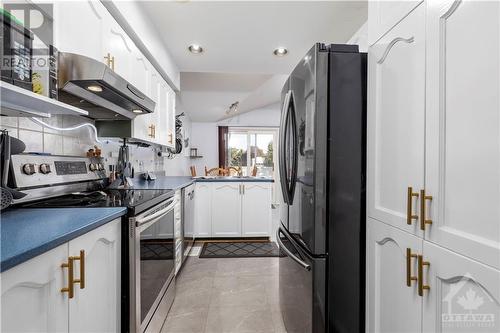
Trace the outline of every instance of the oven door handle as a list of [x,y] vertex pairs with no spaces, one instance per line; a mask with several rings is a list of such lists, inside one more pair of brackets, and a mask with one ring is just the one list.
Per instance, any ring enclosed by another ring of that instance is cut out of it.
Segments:
[[162,217],[170,212],[174,207],[176,203],[172,198],[172,203],[165,208],[145,218],[136,220],[136,226],[139,227],[154,220],[156,220]]
[[286,236],[284,237],[288,236],[280,229],[282,228],[278,228],[276,236],[276,239],[279,246],[280,251],[281,250],[293,260],[306,270],[309,271],[311,270],[311,266],[305,262],[300,259],[288,250],[288,249],[282,242],[280,237],[280,233],[282,233]]

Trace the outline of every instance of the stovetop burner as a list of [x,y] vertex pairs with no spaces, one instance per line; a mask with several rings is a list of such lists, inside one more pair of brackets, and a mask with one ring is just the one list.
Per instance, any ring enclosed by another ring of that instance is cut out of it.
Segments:
[[150,207],[174,195],[172,190],[140,190],[130,189],[126,190],[122,189],[103,190],[84,192],[78,192],[46,199],[29,203],[23,204],[22,207],[29,208],[61,208],[84,207],[126,207],[133,210],[137,210],[141,211]]

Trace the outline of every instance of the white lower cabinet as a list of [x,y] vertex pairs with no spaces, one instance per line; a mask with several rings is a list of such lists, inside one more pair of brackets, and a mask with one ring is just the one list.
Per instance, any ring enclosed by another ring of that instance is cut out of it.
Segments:
[[196,183],[195,192],[196,192],[195,203],[195,226],[194,224],[195,236],[198,238],[204,238],[212,236],[212,231],[211,227],[212,223],[212,216],[211,212],[212,206],[212,187],[210,183]]
[[[120,219],[107,224],[69,242],[69,256],[80,257],[83,250],[84,260],[74,260],[74,272],[75,278],[83,281],[75,285],[74,298],[69,300],[69,332],[118,332],[120,327],[120,302],[121,278],[120,269],[121,263],[120,252]],[[81,270],[84,266],[84,279]]]
[[423,332],[500,332],[500,271],[471,259],[445,249],[424,240],[423,259],[430,264],[423,268],[423,284],[428,286],[429,290],[424,290],[423,298]]
[[240,183],[232,182],[224,183],[218,182],[213,184],[212,191],[212,237],[241,237],[241,207],[242,199],[241,190],[242,186]]
[[[422,240],[417,237],[381,222],[368,218],[367,225],[367,310],[366,318],[367,332],[378,332],[382,333],[395,332],[421,332],[422,299],[417,292],[417,282],[411,278],[417,276],[417,261],[415,257],[407,257],[407,249],[410,249],[412,255],[422,254]],[[407,280],[408,273],[410,273],[410,287]],[[409,268],[407,262],[408,258],[410,262]]]
[[249,237],[270,236],[270,225],[272,210],[271,212],[272,192],[270,183],[245,183],[242,188],[243,196],[241,217],[242,215],[242,237]]
[[[2,282],[1,291],[1,332],[116,332],[120,330],[120,292],[121,288],[120,259],[120,219],[117,219],[73,240],[2,273],[0,277]],[[67,265],[71,259],[73,266],[73,296],[69,299],[69,292],[61,290],[69,287],[69,271]]]
[[367,315],[366,332],[500,332],[500,271],[386,224],[369,218],[367,224]]
[[68,296],[59,290],[68,284],[67,270],[62,271],[61,264],[67,262],[68,256],[68,243],[58,247],[0,274],[1,284],[1,332],[68,332]]
[[201,238],[212,237],[216,238],[233,237],[266,237],[270,236],[272,213],[271,209],[272,193],[271,183],[263,182],[197,182],[196,187],[195,210],[195,228],[196,237]]

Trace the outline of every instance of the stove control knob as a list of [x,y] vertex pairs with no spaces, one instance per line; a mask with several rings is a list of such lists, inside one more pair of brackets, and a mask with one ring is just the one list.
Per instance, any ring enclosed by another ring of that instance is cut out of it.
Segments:
[[24,164],[22,168],[23,173],[27,175],[32,175],[36,173],[35,164],[29,163],[25,164]]
[[51,168],[49,164],[45,163],[44,163],[42,164],[41,164],[39,169],[42,174],[47,174],[51,173]]
[[104,171],[105,169],[103,164],[102,163],[98,163],[97,166],[99,171]]
[[98,165],[94,163],[90,163],[89,166],[90,171],[94,172],[98,170]]

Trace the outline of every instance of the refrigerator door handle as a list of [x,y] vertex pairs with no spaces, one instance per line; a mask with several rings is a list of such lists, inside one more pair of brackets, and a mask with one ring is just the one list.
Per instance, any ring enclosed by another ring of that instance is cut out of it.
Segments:
[[290,101],[291,91],[290,89],[286,94],[284,100],[282,108],[280,125],[279,156],[279,166],[280,180],[283,196],[284,201],[286,204],[290,204],[289,191],[287,183],[286,166],[285,146],[286,142],[286,126],[288,118],[288,113]]
[[[289,195],[289,205],[293,204],[296,183],[297,181],[298,155],[298,144],[297,127],[295,115],[296,108],[295,105],[295,100],[293,90],[290,90],[290,98],[289,105],[292,104],[293,112],[290,116],[293,136],[292,155],[292,163],[290,185],[288,189]],[[290,105],[288,108],[288,110],[290,109]]]
[[311,266],[305,262],[301,260],[287,249],[287,248],[282,242],[280,237],[280,233],[283,233],[286,238],[286,234],[280,229],[282,228],[278,228],[277,232],[276,237],[279,247],[280,250],[283,250],[283,252],[302,267],[306,270],[309,271],[311,270]]

